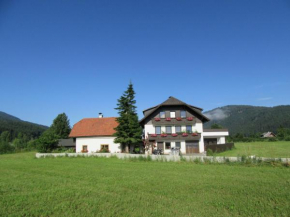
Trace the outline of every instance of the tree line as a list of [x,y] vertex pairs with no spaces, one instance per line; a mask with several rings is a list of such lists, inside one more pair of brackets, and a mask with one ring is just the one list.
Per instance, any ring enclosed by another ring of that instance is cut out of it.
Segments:
[[10,131],[3,131],[0,136],[0,154],[7,153],[36,150],[40,152],[50,152],[57,148],[58,143],[59,139],[65,139],[69,136],[71,129],[68,117],[65,113],[61,113],[53,121],[52,125],[39,136],[38,138],[30,137],[27,134],[20,132],[15,136],[11,135]]

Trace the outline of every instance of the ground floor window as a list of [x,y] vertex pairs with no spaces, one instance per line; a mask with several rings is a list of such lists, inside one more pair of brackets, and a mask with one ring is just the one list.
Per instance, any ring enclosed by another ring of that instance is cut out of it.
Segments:
[[108,150],[109,150],[109,145],[105,144],[102,144],[101,146],[101,150],[105,149]]
[[88,148],[87,145],[83,145],[82,148],[82,152],[88,152]]
[[171,149],[171,143],[170,142],[166,142],[165,145],[165,149]]
[[175,148],[181,148],[181,142],[175,142]]

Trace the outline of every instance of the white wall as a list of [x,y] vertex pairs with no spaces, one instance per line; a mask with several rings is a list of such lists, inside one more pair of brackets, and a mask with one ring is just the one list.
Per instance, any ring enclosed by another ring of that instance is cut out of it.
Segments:
[[101,145],[109,145],[109,149],[111,153],[116,153],[121,152],[121,148],[120,144],[118,144],[114,143],[114,141],[115,137],[83,137],[79,138],[76,138],[76,152],[78,153],[82,151],[82,147],[83,145],[87,145],[88,147],[88,153],[99,151],[101,149]]
[[146,124],[144,128],[145,130],[145,137],[147,137],[148,133],[151,134],[155,134],[155,127],[151,124]]
[[207,138],[214,137],[225,136],[229,136],[229,132],[228,131],[226,132],[203,132],[203,136],[206,138],[209,137]]

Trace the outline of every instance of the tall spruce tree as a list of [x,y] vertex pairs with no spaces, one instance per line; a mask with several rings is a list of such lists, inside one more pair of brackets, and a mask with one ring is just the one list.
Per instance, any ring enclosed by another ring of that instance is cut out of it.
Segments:
[[127,89],[118,101],[116,110],[118,110],[119,117],[117,118],[117,122],[120,124],[115,128],[116,132],[114,135],[116,136],[116,137],[114,141],[115,143],[119,143],[126,147],[130,147],[132,145],[137,144],[142,141],[142,129],[139,124],[138,119],[138,117],[136,111],[136,106],[135,93],[133,87],[133,83],[132,85],[131,81]]

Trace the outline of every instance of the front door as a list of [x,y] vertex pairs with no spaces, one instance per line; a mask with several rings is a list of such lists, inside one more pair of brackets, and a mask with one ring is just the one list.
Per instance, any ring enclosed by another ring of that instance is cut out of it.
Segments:
[[163,142],[158,142],[157,144],[157,148],[160,149],[162,149],[164,152],[164,146]]
[[189,154],[195,153],[199,153],[199,146],[198,142],[186,142],[186,153]]

